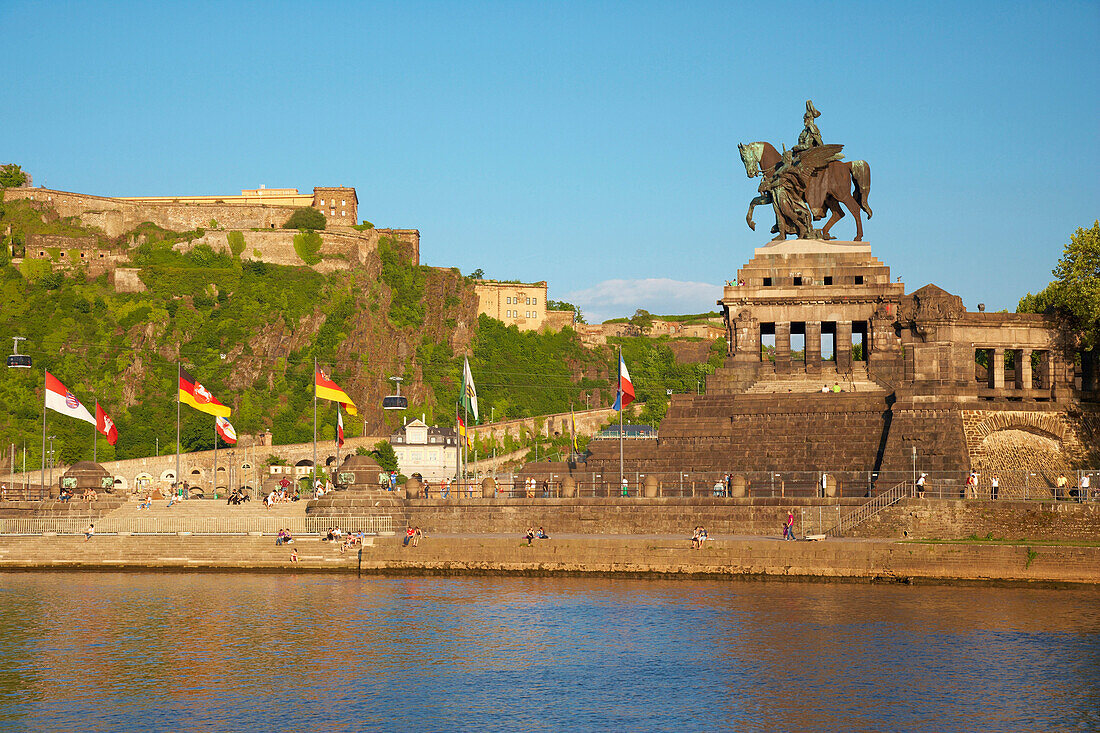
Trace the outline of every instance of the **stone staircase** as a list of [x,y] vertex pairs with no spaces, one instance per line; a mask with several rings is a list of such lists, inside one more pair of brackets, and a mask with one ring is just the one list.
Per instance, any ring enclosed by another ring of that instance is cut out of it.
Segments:
[[242,520],[278,517],[276,518],[297,519],[305,517],[307,501],[303,500],[288,503],[276,504],[269,508],[261,501],[255,500],[238,505],[228,505],[224,499],[191,499],[178,502],[169,507],[167,499],[154,499],[151,508],[139,509],[141,501],[137,498],[131,498],[118,508],[103,515],[103,519],[120,520],[135,518],[165,518],[198,520],[229,517]]
[[[136,535],[132,536],[97,536],[86,542],[80,537],[64,536],[42,537],[31,536],[4,538],[0,543],[0,568],[34,567],[79,568],[84,566],[152,569],[157,568],[195,568],[256,569],[297,566],[306,569],[350,570],[356,567],[358,553],[357,548],[341,552],[339,543],[321,541],[317,536],[296,537],[293,544],[277,546],[272,536],[213,536]],[[298,561],[292,564],[289,557],[294,549],[298,554]],[[371,547],[377,538],[365,538],[365,545]],[[396,543],[396,538],[385,538],[382,542]]]
[[885,391],[883,387],[869,377],[865,363],[854,363],[851,372],[840,373],[834,368],[823,367],[820,373],[810,374],[800,370],[787,374],[764,373],[746,390],[746,394],[780,394],[793,393],[797,394],[820,393],[822,386],[827,385],[830,389],[837,383],[844,392],[869,393],[880,393]]

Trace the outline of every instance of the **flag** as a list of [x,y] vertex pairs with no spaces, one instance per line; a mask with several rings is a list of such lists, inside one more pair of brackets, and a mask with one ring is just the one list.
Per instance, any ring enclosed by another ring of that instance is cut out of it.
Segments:
[[47,371],[45,375],[45,407],[60,413],[95,425],[97,421],[72,393],[63,384]]
[[337,447],[342,447],[344,444],[344,430],[342,417],[342,413],[338,404],[337,410],[338,412],[338,420],[336,438]]
[[109,445],[116,445],[118,436],[117,428],[111,419],[96,401],[96,430],[107,437]]
[[233,444],[237,443],[237,435],[231,423],[222,416],[215,416],[215,428],[217,433],[226,443]]
[[571,437],[572,449],[574,453],[578,452],[578,448],[577,444],[575,422],[575,413],[571,404]]
[[337,402],[342,404],[350,415],[357,415],[357,411],[355,406],[348,395],[327,376],[322,370],[318,369],[315,375],[315,396],[318,398]]
[[464,359],[463,388],[462,405],[475,417],[475,422],[479,421],[478,404],[476,391],[469,363],[467,358]]
[[221,403],[200,383],[195,380],[187,371],[180,368],[179,373],[179,401],[205,413],[216,416],[227,417],[231,414],[231,409]]
[[613,409],[620,411],[628,405],[634,400],[635,396],[634,388],[624,360],[620,350],[619,375],[619,383],[616,398]]
[[460,414],[456,414],[459,431],[459,437],[463,439],[467,448],[472,448],[473,446],[471,441],[467,434],[466,426],[465,422]]

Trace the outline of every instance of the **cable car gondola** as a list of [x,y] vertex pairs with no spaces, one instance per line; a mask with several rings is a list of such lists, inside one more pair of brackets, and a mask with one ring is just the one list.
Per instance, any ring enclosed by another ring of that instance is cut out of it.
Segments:
[[396,394],[383,397],[382,406],[384,410],[405,410],[408,406],[408,402],[407,397],[401,395],[400,390],[400,384],[403,377],[390,377],[391,381],[394,381],[396,385]]
[[13,353],[7,357],[7,368],[32,368],[32,358],[28,354],[18,354],[18,341],[27,340],[23,337],[13,337]]

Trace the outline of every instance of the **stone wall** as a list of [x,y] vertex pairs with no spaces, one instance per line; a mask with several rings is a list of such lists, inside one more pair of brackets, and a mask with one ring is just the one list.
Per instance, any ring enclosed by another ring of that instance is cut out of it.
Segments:
[[232,229],[247,229],[256,228],[269,229],[281,227],[294,211],[294,207],[245,204],[143,203],[77,193],[43,189],[18,188],[4,190],[4,200],[28,199],[48,203],[63,217],[78,217],[85,226],[98,227],[109,237],[117,237],[148,221],[169,230],[186,231],[202,227],[210,227],[212,221],[217,221],[217,226]]

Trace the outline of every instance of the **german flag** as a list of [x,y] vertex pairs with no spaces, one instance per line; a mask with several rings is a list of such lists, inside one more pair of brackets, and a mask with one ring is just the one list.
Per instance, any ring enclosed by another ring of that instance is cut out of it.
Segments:
[[231,409],[218,401],[204,386],[199,383],[185,370],[181,367],[179,371],[179,400],[195,409],[214,416],[227,417],[231,414]]
[[315,394],[317,398],[338,402],[342,404],[349,415],[357,415],[357,411],[355,406],[348,395],[338,386],[332,381],[328,377],[323,371],[318,369],[315,375]]

